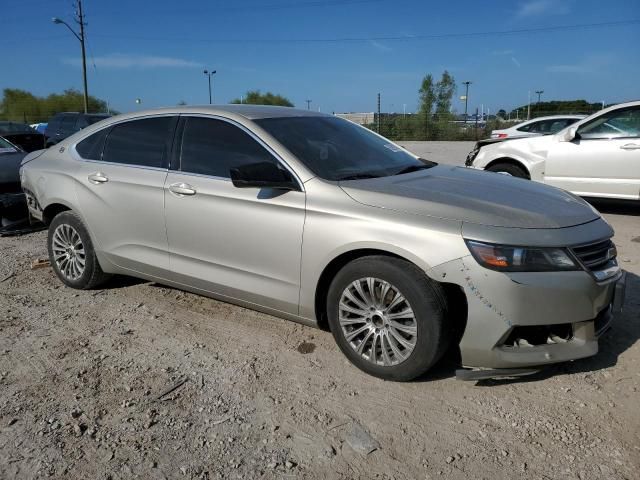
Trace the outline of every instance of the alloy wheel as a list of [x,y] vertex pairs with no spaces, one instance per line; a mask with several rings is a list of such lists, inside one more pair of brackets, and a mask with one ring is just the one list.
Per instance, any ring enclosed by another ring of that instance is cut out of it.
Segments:
[[373,364],[383,366],[393,366],[401,363],[409,357],[415,348],[417,339],[417,324],[414,312],[405,296],[393,285],[386,281],[368,276],[354,281],[344,289],[339,302],[339,321],[344,337],[357,354]]
[[85,270],[86,256],[84,245],[78,232],[71,226],[67,224],[60,224],[55,230],[52,237],[52,245],[53,259],[59,271],[67,280],[76,280],[82,276]]

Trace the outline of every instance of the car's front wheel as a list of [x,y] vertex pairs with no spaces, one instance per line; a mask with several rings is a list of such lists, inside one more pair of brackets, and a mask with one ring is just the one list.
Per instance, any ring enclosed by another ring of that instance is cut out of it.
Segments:
[[104,273],[100,266],[87,230],[78,216],[71,211],[64,211],[57,215],[50,224],[48,234],[48,249],[50,262],[56,274],[65,285],[78,289],[91,289],[105,282],[111,275]]
[[332,333],[341,350],[355,366],[372,375],[385,379],[399,381],[411,380],[423,374],[439,360],[449,344],[450,332],[446,320],[446,300],[442,288],[414,265],[398,258],[382,256],[370,256],[355,260],[345,266],[334,278],[328,293],[328,317]]
[[497,163],[487,168],[488,171],[505,174],[511,176],[528,179],[529,178],[526,171],[523,168],[511,163]]

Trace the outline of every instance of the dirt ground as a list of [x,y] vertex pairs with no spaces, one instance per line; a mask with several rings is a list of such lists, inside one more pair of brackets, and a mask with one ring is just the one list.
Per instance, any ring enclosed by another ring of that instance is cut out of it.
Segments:
[[547,369],[536,376],[514,381],[461,382],[454,378],[454,355],[448,355],[426,379],[404,384],[387,382],[365,375],[346,362],[329,333],[151,283],[118,278],[99,291],[76,291],[62,286],[50,268],[30,270],[31,260],[46,257],[45,232],[0,239],[0,478],[128,479],[133,478],[287,478],[332,479],[524,478],[637,479],[640,462],[640,210],[635,204],[597,203],[615,229],[621,264],[629,273],[627,303],[596,357]]

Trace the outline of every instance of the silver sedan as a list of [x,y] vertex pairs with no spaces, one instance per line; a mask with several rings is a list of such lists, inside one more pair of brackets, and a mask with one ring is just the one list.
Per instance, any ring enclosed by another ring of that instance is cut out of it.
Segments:
[[31,216],[49,225],[48,248],[54,271],[69,288],[95,288],[113,274],[131,275],[205,295],[313,326],[328,326],[342,352],[360,369],[384,379],[410,380],[429,370],[450,347],[461,350],[462,377],[529,373],[541,365],[589,356],[598,352],[598,336],[606,330],[624,295],[624,276],[617,264],[612,228],[586,202],[562,190],[506,176],[436,164],[417,157],[392,142],[360,126],[329,115],[287,108],[243,106],[165,108],[117,116],[90,126],[47,150],[31,153],[23,162],[21,177]]

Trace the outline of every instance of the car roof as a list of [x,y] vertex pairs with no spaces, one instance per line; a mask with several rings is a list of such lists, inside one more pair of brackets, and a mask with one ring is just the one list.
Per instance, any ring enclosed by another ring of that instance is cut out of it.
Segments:
[[551,120],[565,118],[580,119],[585,118],[589,115],[583,114],[566,114],[564,115],[556,115],[536,117],[526,121],[527,122],[522,122],[524,123],[536,121],[547,120]]
[[227,116],[240,116],[250,120],[256,120],[268,118],[303,117],[316,117],[321,116],[328,117],[332,115],[319,112],[289,107],[277,106],[254,105],[238,104],[231,104],[227,105],[203,105],[185,106],[167,107],[127,113],[116,117],[123,119],[158,114],[205,114]]

